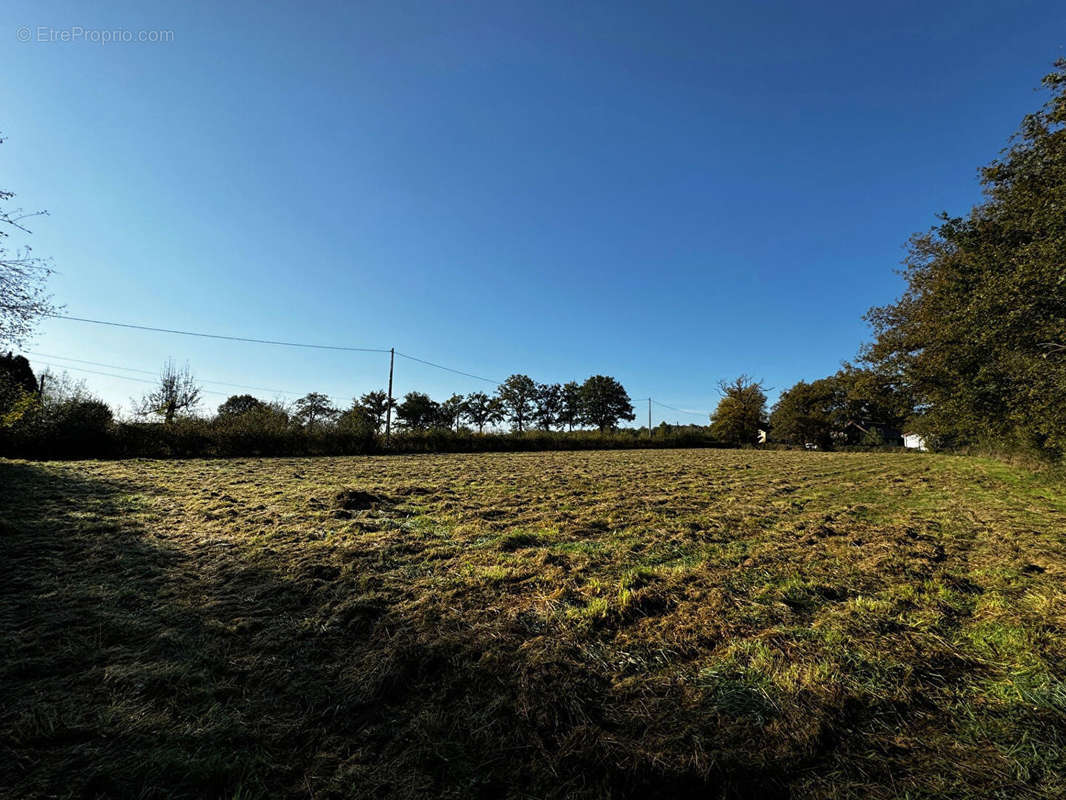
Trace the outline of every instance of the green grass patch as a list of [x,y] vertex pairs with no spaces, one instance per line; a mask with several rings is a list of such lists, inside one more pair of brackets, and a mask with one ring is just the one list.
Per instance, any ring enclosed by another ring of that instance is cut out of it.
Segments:
[[0,462],[0,752],[0,795],[15,797],[239,797],[512,798],[689,797],[732,798],[1063,797],[1066,786],[1066,485],[996,461],[907,454],[648,450],[338,458],[42,463]]

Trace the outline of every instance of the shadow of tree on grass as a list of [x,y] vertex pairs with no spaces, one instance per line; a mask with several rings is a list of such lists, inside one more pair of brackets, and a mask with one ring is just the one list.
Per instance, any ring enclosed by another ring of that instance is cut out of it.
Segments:
[[568,641],[542,643],[535,651],[522,649],[532,632],[514,619],[467,629],[462,615],[442,616],[378,586],[364,568],[322,563],[294,566],[267,547],[254,550],[225,541],[175,539],[157,524],[145,525],[153,485],[92,477],[76,468],[0,462],[0,558],[8,575],[0,584],[0,792],[13,796],[130,797],[249,797],[253,796],[376,797],[626,796],[787,797],[782,771],[745,762],[725,748],[705,765],[663,763],[655,750],[641,753],[641,737],[672,736],[676,725],[698,732],[705,723],[690,714],[673,722],[668,704],[646,731],[608,698],[613,688]]

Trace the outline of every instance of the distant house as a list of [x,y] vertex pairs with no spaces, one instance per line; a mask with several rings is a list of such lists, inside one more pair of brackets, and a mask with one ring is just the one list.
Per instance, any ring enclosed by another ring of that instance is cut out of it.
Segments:
[[879,423],[870,423],[864,424],[850,419],[844,426],[842,431],[834,431],[833,436],[838,442],[851,445],[869,445],[882,444],[896,446],[900,444],[902,435],[898,428]]
[[924,453],[928,448],[926,441],[922,435],[915,433],[903,433],[903,444],[905,448],[917,450]]

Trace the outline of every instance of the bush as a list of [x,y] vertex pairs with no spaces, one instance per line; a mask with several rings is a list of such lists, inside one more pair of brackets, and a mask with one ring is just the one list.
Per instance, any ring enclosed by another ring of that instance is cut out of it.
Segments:
[[[0,430],[0,455],[38,459],[247,457],[360,455],[386,452],[384,440],[370,425],[354,420],[307,429],[291,422],[284,411],[272,406],[208,420],[194,417],[179,417],[169,424],[161,422],[113,422],[108,408],[100,401],[77,399],[33,407],[17,425]],[[449,429],[402,430],[394,434],[387,452],[404,453],[459,452],[492,452],[701,447],[719,446],[702,426],[659,426],[650,438],[646,429],[625,429],[602,433],[598,431],[526,431],[522,433],[477,433],[465,428],[457,432]]]
[[0,430],[0,452],[7,455],[35,458],[61,459],[70,458],[107,457],[112,456],[113,426],[112,411],[100,400],[76,398],[54,402],[34,396],[25,396],[5,417],[5,425]]

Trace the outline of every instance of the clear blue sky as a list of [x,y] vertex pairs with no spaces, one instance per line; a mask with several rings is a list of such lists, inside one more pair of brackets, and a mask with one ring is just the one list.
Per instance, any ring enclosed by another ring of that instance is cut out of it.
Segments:
[[[900,293],[897,269],[909,234],[929,227],[940,209],[962,214],[981,198],[976,171],[1002,148],[1024,114],[1045,99],[1034,88],[1066,44],[1066,6],[1060,2],[689,3],[389,2],[359,3],[6,3],[0,49],[0,181],[27,209],[48,208],[28,242],[59,269],[50,286],[71,315],[220,333],[396,349],[495,379],[522,371],[541,381],[565,381],[603,372],[618,377],[632,394],[695,410],[714,407],[718,380],[749,372],[776,390],[833,372],[868,336],[862,313]],[[384,385],[388,357],[257,347],[46,321],[32,351],[154,371],[170,355],[204,378],[303,392],[321,390],[341,400]],[[410,362],[397,361],[396,393],[418,388],[440,398],[486,385]],[[173,31],[170,42],[36,41],[74,28]],[[108,401],[124,404],[145,386],[72,370]]]

